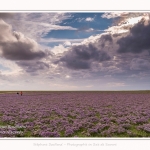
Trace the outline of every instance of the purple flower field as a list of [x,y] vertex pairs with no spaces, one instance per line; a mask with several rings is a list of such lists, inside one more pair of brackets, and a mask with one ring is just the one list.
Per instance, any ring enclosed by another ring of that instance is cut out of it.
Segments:
[[150,137],[150,92],[146,91],[120,92],[84,92],[23,92],[23,96],[19,95],[15,93],[0,93],[0,137]]

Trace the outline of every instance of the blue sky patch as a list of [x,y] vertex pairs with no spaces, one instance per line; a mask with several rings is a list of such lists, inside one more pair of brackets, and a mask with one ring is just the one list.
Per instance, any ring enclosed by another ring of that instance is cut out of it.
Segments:
[[109,27],[107,26],[111,26],[112,22],[112,19],[109,19],[103,18],[100,16],[104,13],[72,13],[72,17],[68,18],[70,19],[62,20],[64,21],[59,24],[61,26],[68,26],[78,29],[76,30],[54,30],[50,31],[45,37],[42,38],[52,38],[67,39],[65,38],[76,39],[87,38],[92,35],[101,34],[99,33],[105,32],[103,31]]

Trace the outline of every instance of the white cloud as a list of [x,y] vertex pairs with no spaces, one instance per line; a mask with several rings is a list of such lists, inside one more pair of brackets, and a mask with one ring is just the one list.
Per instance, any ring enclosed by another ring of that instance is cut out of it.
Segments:
[[69,50],[67,49],[69,48],[65,48],[62,44],[59,44],[59,46],[55,46],[55,47],[51,49],[51,53],[52,52],[56,55],[62,53]]
[[77,22],[81,22],[86,19],[84,18],[76,18],[75,20],[79,21]]
[[76,42],[80,42],[84,40],[85,39],[64,39],[50,38],[41,38],[39,41],[43,43],[48,43],[61,42],[66,42],[67,41],[72,43]]
[[129,12],[107,12],[109,13],[105,13],[100,17],[109,19],[118,17],[123,16],[129,14]]
[[73,44],[69,41],[67,41],[62,45],[67,46],[71,46]]
[[129,27],[132,27],[128,25],[126,26],[127,25],[122,25],[120,26],[115,26],[109,27],[109,28],[104,31],[106,31],[112,34],[116,34],[129,32]]
[[90,22],[94,21],[94,18],[89,17],[85,19],[85,21]]
[[84,31],[88,32],[91,32],[96,31],[92,28],[90,28]]
[[15,29],[20,31],[21,32],[22,32],[27,36],[31,38],[33,38],[37,40],[41,37],[43,37],[51,31],[54,30],[76,30],[78,29],[68,26],[63,26],[55,25],[47,23],[43,23],[31,21],[18,21],[19,24],[23,24],[20,26],[21,25],[15,26]]
[[15,30],[21,32],[27,36],[31,38],[33,38],[37,40],[42,37],[44,36],[52,30],[76,30],[78,29],[68,26],[60,26],[59,23],[60,23],[64,20],[69,18],[72,16],[68,13],[19,13],[15,15],[15,16],[12,20],[8,20],[9,23],[12,24],[13,30]]

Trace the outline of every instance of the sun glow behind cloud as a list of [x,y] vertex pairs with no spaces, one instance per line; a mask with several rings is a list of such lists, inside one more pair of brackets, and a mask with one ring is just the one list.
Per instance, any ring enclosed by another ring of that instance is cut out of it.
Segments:
[[[150,18],[149,19],[149,15],[148,13],[144,13],[144,14],[140,16],[124,17],[120,18],[119,24],[118,22],[117,25],[110,27],[109,28],[104,31],[106,31],[113,34],[120,33],[125,33],[130,31],[128,30],[143,19],[145,20],[145,25],[147,24],[147,20],[148,22]],[[121,12],[119,14],[113,13],[110,15],[103,15],[103,17],[105,17],[109,19],[112,18],[120,17],[128,14],[129,13]]]

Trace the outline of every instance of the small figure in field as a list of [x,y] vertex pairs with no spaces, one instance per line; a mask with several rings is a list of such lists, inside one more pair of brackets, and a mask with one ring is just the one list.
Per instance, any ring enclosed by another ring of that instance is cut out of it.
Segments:
[[17,94],[18,95],[19,95],[18,91]]
[[20,93],[22,97],[22,90]]

